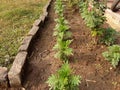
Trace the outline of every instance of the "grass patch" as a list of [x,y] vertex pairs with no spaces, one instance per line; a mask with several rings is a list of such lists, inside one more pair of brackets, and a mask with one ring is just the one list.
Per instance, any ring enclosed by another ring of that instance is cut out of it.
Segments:
[[13,62],[14,58],[16,55],[18,51],[20,44],[24,37],[28,32],[30,30],[35,19],[39,18],[39,17],[42,13],[43,8],[45,5],[47,1],[48,0],[16,0],[18,1],[12,0],[0,0],[0,66],[3,66],[10,67],[12,62]]

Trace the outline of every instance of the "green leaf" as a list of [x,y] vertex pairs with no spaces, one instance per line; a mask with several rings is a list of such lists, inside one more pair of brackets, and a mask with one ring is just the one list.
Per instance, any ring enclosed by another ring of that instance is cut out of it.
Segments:
[[56,75],[51,75],[48,79],[47,83],[49,84],[50,88],[50,90],[77,90],[77,86],[78,87],[81,80],[81,77],[80,76],[76,76],[72,75],[72,71],[67,61],[66,63],[64,63],[60,69],[58,71]]
[[101,54],[103,54],[103,57],[105,57],[105,59],[109,61],[113,66],[114,67],[116,67],[118,65],[120,58],[120,46],[118,45],[115,45],[108,47],[108,51],[107,51]]

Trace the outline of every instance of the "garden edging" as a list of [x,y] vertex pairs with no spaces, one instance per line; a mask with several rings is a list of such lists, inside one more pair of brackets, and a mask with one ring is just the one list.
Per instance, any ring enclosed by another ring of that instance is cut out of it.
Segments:
[[4,88],[11,87],[21,87],[21,77],[23,76],[21,76],[23,72],[22,73],[24,65],[25,64],[28,53],[29,47],[30,49],[30,44],[31,44],[34,38],[39,30],[39,29],[41,26],[42,25],[43,25],[48,15],[48,10],[50,5],[52,1],[53,0],[48,0],[47,4],[46,5],[43,9],[43,13],[40,17],[39,19],[35,20],[35,21],[32,28],[28,33],[26,37],[24,38],[20,47],[19,48],[18,54],[16,56],[12,66],[9,71],[3,67],[0,68],[0,85],[4,87]]

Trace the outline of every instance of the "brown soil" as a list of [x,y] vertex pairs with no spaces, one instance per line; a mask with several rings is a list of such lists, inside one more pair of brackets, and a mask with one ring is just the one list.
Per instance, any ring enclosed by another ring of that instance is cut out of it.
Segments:
[[[80,86],[79,85],[80,90],[120,90],[120,68],[118,65],[117,69],[113,69],[109,62],[104,59],[101,54],[101,53],[107,49],[106,46],[97,44],[94,43],[94,38],[91,37],[90,30],[85,26],[84,22],[81,17],[78,11],[71,11],[71,9],[67,9],[65,13],[65,16],[68,21],[71,28],[70,31],[72,32],[73,36],[73,41],[71,45],[71,48],[72,46],[74,52],[74,56],[71,56],[70,61],[71,68],[73,69],[74,73],[81,76],[82,78],[82,80]],[[54,58],[54,53],[55,53],[52,49],[56,42],[55,37],[52,36],[55,25],[54,18],[55,20],[54,6],[54,2],[53,2],[49,10],[50,13],[49,14],[48,18],[43,26],[44,27],[41,27],[37,38],[34,42],[34,44],[32,47],[30,56],[29,56],[26,64],[25,73],[23,80],[23,85],[26,89],[27,90],[48,90],[49,88],[47,84],[45,83],[50,75],[55,73],[58,70],[62,63],[61,61]],[[120,41],[119,39],[119,43],[120,45]]]

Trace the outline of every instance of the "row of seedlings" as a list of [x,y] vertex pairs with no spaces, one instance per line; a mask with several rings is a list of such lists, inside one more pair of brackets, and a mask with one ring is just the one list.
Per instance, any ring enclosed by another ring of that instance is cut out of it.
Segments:
[[102,54],[104,58],[105,56],[105,59],[109,61],[113,66],[114,67],[116,67],[118,64],[120,60],[120,45],[114,45],[116,39],[117,33],[114,29],[110,28],[103,28],[103,26],[102,26],[106,20],[105,16],[104,16],[106,5],[105,6],[104,2],[102,2],[95,0],[85,0],[87,1],[82,0],[82,2],[81,0],[79,4],[80,8],[80,11],[81,15],[84,20],[86,25],[91,29],[92,36],[95,36],[96,37],[98,41],[97,42],[104,44],[108,46],[109,46],[108,49],[109,50],[103,53]]
[[53,35],[56,37],[57,41],[57,42],[53,49],[56,50],[57,53],[55,54],[55,58],[57,58],[63,61],[64,64],[61,67],[55,75],[51,75],[48,79],[47,83],[49,84],[50,88],[50,90],[78,90],[79,82],[80,84],[80,78],[81,80],[80,76],[73,75],[72,72],[72,71],[68,63],[68,57],[73,54],[72,51],[72,49],[68,46],[71,44],[72,40],[68,39],[71,37],[71,32],[67,30],[69,30],[68,22],[65,20],[63,12],[64,12],[64,6],[62,0],[56,0],[55,5],[55,12],[57,15],[57,19],[55,19],[56,23],[57,23],[55,27],[55,30]]
[[81,15],[84,20],[86,25],[91,29],[92,36],[94,36],[98,38],[99,42],[103,43],[104,44],[109,45],[113,44],[115,39],[114,38],[115,32],[116,31],[111,28],[103,28],[103,25],[106,20],[105,15],[104,17],[105,9],[106,8],[104,3],[102,2],[101,2],[94,0],[88,0],[86,1],[81,1],[80,4],[80,9]]
[[72,53],[73,55],[72,50],[69,46],[71,44],[72,40],[69,39],[71,36],[72,35],[70,31],[69,30],[68,22],[66,21],[63,14],[64,10],[64,5],[63,5],[61,0],[56,0],[55,5],[55,12],[58,16],[57,20],[56,18],[55,20],[57,24],[56,25],[54,30],[55,30],[53,35],[56,36],[57,42],[53,49],[57,51],[57,53],[55,55],[56,58],[60,58],[59,59],[64,61],[64,62],[68,61],[68,56],[72,55]]

